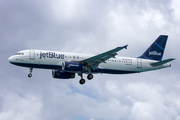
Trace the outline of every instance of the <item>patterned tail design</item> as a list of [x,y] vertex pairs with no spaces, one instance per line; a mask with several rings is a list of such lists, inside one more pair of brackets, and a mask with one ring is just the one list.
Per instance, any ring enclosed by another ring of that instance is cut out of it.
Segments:
[[167,40],[168,36],[166,35],[160,35],[150,47],[138,58],[148,59],[160,61],[162,60],[163,55]]

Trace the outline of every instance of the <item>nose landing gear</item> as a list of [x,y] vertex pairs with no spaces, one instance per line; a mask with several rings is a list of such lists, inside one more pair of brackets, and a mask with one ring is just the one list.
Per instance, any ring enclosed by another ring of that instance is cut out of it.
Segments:
[[30,72],[28,75],[29,78],[33,76],[32,75]]
[[32,76],[32,72],[33,68],[30,67],[30,73],[28,75],[29,78],[33,77]]

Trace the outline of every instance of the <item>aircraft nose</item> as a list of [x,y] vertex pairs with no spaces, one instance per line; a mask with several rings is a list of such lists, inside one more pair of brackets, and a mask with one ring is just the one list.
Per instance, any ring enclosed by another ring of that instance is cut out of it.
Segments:
[[8,60],[11,64],[13,61],[13,57],[12,56],[8,58]]

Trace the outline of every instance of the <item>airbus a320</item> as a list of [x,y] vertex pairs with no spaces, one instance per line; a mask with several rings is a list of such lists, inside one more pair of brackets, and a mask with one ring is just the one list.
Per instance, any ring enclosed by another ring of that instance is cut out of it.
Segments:
[[85,83],[85,79],[83,78],[83,74],[87,74],[87,79],[89,80],[93,79],[93,74],[97,73],[116,74],[124,74],[137,73],[154,70],[165,68],[171,66],[170,61],[174,60],[174,58],[166,59],[167,60],[162,60],[168,36],[166,35],[160,35],[152,44],[141,56],[133,58],[131,57],[124,57],[116,56],[118,51],[122,50],[123,49],[127,49],[127,45],[120,47],[115,48],[106,52],[96,55],[85,54],[71,53],[54,51],[42,50],[28,49],[30,50],[23,50],[18,52],[14,55],[8,58],[8,61],[12,64],[19,66],[26,67],[30,69],[30,73],[28,75],[29,78],[32,77],[32,72],[33,68],[47,69],[51,69],[53,78],[64,79],[68,79],[75,78],[75,74],[78,74],[81,78],[79,82],[80,84],[84,84]]

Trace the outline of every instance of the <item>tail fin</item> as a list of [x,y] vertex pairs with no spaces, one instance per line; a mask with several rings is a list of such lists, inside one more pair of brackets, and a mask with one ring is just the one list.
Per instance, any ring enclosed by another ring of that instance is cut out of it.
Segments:
[[162,59],[166,44],[168,36],[166,35],[160,35],[148,49],[138,58],[149,59],[154,60],[161,61]]

